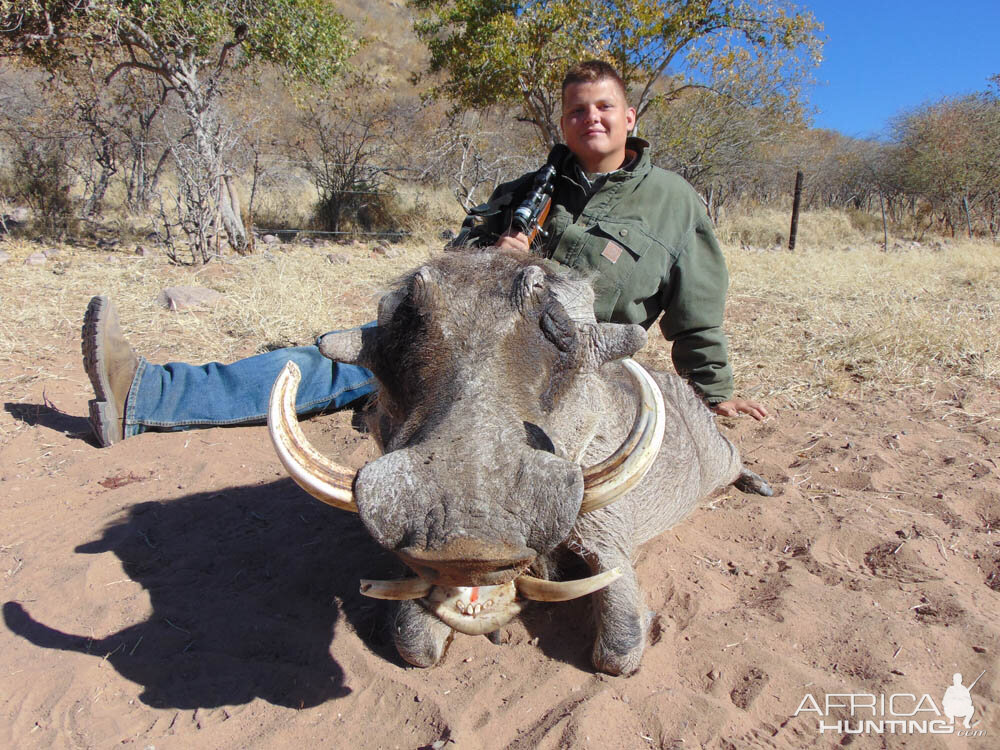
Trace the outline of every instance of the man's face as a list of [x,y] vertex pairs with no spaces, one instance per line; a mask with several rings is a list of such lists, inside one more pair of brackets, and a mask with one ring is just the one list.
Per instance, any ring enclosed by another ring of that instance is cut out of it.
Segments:
[[625,143],[628,134],[634,126],[636,114],[634,108],[628,107],[623,92],[613,79],[602,79],[595,82],[578,83],[567,86],[563,94],[563,110],[561,126],[566,144],[577,157],[586,172],[607,172],[621,167],[625,157]]

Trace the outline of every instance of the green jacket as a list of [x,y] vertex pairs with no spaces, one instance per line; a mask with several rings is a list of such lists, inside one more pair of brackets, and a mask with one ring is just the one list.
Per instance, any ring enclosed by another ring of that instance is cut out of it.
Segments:
[[[549,216],[544,226],[547,236],[540,248],[545,256],[576,269],[591,278],[595,293],[595,316],[602,321],[639,324],[648,329],[661,313],[660,327],[666,339],[672,342],[672,359],[677,372],[691,381],[710,405],[732,398],[733,381],[722,324],[728,277],[725,261],[702,203],[693,188],[680,176],[651,165],[644,140],[631,138],[626,147],[639,155],[628,168],[611,173],[604,184],[588,199],[588,192],[576,179],[575,159],[570,155],[559,171]],[[498,187],[485,205],[472,210],[454,244],[490,245],[509,226],[512,212],[531,187],[532,173]]]

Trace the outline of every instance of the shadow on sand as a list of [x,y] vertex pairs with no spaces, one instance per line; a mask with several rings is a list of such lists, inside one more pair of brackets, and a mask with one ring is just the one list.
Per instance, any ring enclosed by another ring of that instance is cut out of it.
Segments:
[[78,438],[88,439],[92,444],[96,445],[96,438],[93,437],[89,421],[86,417],[82,417],[64,412],[49,404],[41,404],[6,402],[4,408],[13,418],[30,426],[40,426]]
[[39,647],[82,653],[106,660],[123,676],[145,687],[140,699],[154,707],[197,708],[246,703],[257,697],[277,705],[296,708],[310,707],[347,694],[343,671],[329,651],[333,631],[346,619],[369,647],[385,659],[398,660],[384,625],[388,605],[360,596],[357,581],[363,577],[392,577],[398,572],[397,563],[371,541],[357,516],[327,508],[308,497],[288,479],[257,486],[234,487],[221,492],[195,494],[164,502],[146,502],[130,507],[124,517],[110,524],[98,539],[81,544],[75,551],[85,554],[115,553],[128,575],[148,591],[153,612],[147,620],[100,639],[66,633],[34,620],[20,603],[6,602],[3,616],[8,629]]

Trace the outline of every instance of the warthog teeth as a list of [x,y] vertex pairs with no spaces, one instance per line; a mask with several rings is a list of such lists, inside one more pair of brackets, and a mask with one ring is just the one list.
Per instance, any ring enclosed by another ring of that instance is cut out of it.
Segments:
[[455,607],[457,611],[466,616],[474,616],[482,612],[486,611],[493,606],[493,601],[492,599],[484,603],[468,604],[461,600],[455,601]]
[[513,582],[499,585],[472,587],[445,587],[435,586],[427,596],[419,600],[422,605],[454,630],[470,635],[480,635],[492,632],[503,626],[519,613],[523,607],[522,603],[517,601],[517,592]]

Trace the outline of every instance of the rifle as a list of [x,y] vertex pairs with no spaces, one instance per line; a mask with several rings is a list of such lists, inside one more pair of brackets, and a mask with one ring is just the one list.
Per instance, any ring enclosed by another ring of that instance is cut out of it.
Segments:
[[515,210],[512,217],[512,229],[527,235],[529,246],[540,232],[544,239],[547,235],[541,228],[550,212],[555,179],[558,173],[558,166],[564,159],[569,150],[564,144],[557,144],[551,150],[544,166],[535,173],[531,188],[527,196]]
[[986,670],[984,668],[983,672],[973,681],[973,683],[966,689],[971,692],[972,689],[979,680],[984,675]]

